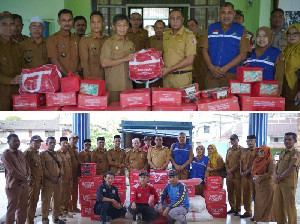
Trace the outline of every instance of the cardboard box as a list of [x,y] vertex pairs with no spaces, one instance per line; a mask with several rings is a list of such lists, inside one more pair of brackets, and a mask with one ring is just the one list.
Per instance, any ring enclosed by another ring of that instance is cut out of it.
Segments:
[[84,217],[90,217],[93,212],[93,209],[89,206],[91,205],[85,206],[82,205],[81,208],[81,216]]
[[45,94],[23,94],[21,95],[17,94],[12,96],[13,100],[13,109],[16,110],[35,110],[39,107],[43,105],[45,105]]
[[257,82],[253,84],[252,88],[252,92],[251,96],[255,97],[262,96],[278,96],[279,94],[279,83],[276,81],[264,81],[260,82]]
[[95,163],[85,163],[81,164],[81,176],[84,177],[89,177],[96,176],[97,164]]
[[79,75],[73,75],[71,71],[68,73],[68,77],[63,77],[60,79],[61,85],[61,92],[78,92],[80,89],[80,79]]
[[252,67],[240,66],[241,67],[237,67],[237,80],[239,80],[241,82],[258,82],[263,80],[263,68],[256,67]]
[[182,105],[180,106],[164,106],[156,105],[152,107],[152,111],[197,111],[197,106],[193,103],[182,103]]
[[86,109],[99,110],[104,110],[107,108],[108,104],[108,93],[103,94],[105,95],[100,96],[86,95],[82,94],[78,94],[78,108]]
[[206,179],[206,184],[209,184],[207,185],[212,184],[222,184],[222,177],[218,176],[207,176]]
[[168,183],[168,176],[167,171],[161,170],[157,170],[153,171],[150,171],[149,180],[150,183],[155,184],[164,184]]
[[231,80],[233,79],[229,80],[229,85],[230,93],[233,94],[246,95],[250,95],[251,93],[251,87],[252,89],[251,83],[244,83],[237,80]]
[[151,106],[151,96],[150,89],[148,88],[144,88],[140,89],[137,89],[123,90],[120,95],[120,107],[123,108],[134,107],[138,107]]
[[122,206],[124,204],[126,197],[126,189],[124,190],[118,190],[118,192]]
[[195,186],[193,185],[187,185],[188,192],[188,196],[191,197],[195,197]]
[[195,101],[200,99],[200,92],[202,91],[199,91],[199,84],[197,83],[193,83],[193,84],[179,88],[182,90],[183,100],[183,101],[187,103],[191,103]]
[[152,88],[152,105],[168,106],[172,105],[173,106],[181,106],[182,102],[182,92],[180,89],[174,88],[163,88],[156,87]]
[[188,186],[192,186],[199,185],[201,182],[201,178],[191,178],[193,179],[182,180],[178,180]]
[[114,179],[113,185],[118,184],[126,185],[126,177],[124,176],[115,176],[115,181]]
[[255,97],[245,96],[241,96],[240,98],[241,106],[241,110],[244,111],[284,111],[285,109],[285,98],[283,97]]
[[100,215],[95,215],[94,212],[94,206],[96,202],[96,200],[91,200],[90,203],[91,213],[91,217],[90,215],[91,219],[91,220],[100,221]]
[[84,206],[89,206],[90,204],[91,199],[91,195],[89,191],[80,191],[79,194],[79,204],[83,205]]
[[94,191],[98,189],[98,186],[102,184],[103,180],[103,176],[94,176],[92,177],[79,177],[79,191]]
[[197,107],[198,111],[239,111],[240,109],[238,101],[238,98],[234,96],[230,96],[230,97],[224,99],[218,100],[213,100],[212,98],[202,99],[198,101],[195,102],[195,103]]
[[153,184],[153,186],[155,189],[159,197],[163,192],[163,191],[167,184],[167,182],[163,184]]
[[61,106],[77,105],[77,93],[75,92],[69,92],[65,93],[59,92],[61,93],[50,93],[46,94],[46,104],[48,107]]
[[206,204],[226,204],[226,191],[223,189],[219,190],[213,191],[206,190],[205,193],[205,200]]
[[227,206],[226,202],[225,204],[221,204],[217,203],[219,204],[206,204],[206,207],[209,213],[210,214],[214,217],[219,218],[226,218],[227,216]]
[[151,111],[151,107],[149,106],[145,106],[133,107],[121,108],[120,103],[121,102],[112,102],[106,109],[106,111]]
[[105,81],[100,79],[92,78],[85,78],[83,81],[82,79],[80,85],[80,89],[79,93],[82,94],[97,96],[101,96],[105,94]]

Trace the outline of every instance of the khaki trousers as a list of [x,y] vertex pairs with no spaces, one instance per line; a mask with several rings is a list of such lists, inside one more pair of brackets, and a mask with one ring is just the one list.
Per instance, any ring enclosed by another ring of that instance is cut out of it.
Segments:
[[185,180],[185,179],[189,179],[189,170],[185,169],[178,172],[177,170],[178,174],[178,179]]
[[69,210],[73,211],[73,210],[77,209],[78,193],[78,178],[76,177],[77,178],[73,178],[73,183],[71,191],[71,195],[69,207]]
[[109,91],[109,104],[113,102],[119,102],[120,100],[120,95],[121,91]]
[[170,74],[166,75],[163,79],[163,87],[172,88],[178,88],[186,86],[192,84],[192,72],[187,72],[189,73],[177,74]]
[[36,211],[38,200],[39,202],[39,197],[41,188],[41,184],[39,183],[34,183],[29,189],[28,207],[27,212],[27,224],[34,224],[34,219]]
[[251,204],[252,206],[252,197],[253,193],[254,183],[251,176],[250,177],[244,178],[242,178],[242,180],[241,185],[242,183],[243,200],[244,208],[247,213],[252,213]]
[[221,78],[214,78],[214,77],[210,71],[207,72],[206,81],[206,89],[216,88],[221,87],[229,87],[229,80],[232,79],[236,79],[237,75],[233,73],[225,73],[225,76]]
[[61,194],[60,207],[59,209],[60,213],[68,212],[69,210],[68,211],[71,195],[72,182],[65,182],[67,183],[62,183],[61,186]]
[[233,179],[226,178],[227,189],[228,195],[228,200],[232,210],[239,212],[241,211],[241,178],[231,178]]
[[58,218],[59,214],[59,209],[61,197],[61,182],[60,184],[46,185],[46,184],[42,186],[41,194],[42,200],[42,221],[49,221],[48,217],[49,215],[49,211],[51,198],[53,198],[52,209],[52,219],[53,221]]

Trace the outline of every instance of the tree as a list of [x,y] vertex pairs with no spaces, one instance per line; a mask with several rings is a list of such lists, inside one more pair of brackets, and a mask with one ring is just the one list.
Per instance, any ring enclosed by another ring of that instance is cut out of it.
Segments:
[[17,116],[10,116],[5,119],[6,120],[8,121],[21,120],[21,118]]

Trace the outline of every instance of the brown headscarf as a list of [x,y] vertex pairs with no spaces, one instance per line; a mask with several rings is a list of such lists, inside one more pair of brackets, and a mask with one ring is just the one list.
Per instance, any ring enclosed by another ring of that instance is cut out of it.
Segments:
[[273,36],[271,29],[267,27],[264,26],[259,28],[256,31],[256,37],[257,39],[258,32],[261,30],[263,30],[266,34],[268,37],[268,45],[264,47],[262,47],[258,46],[257,41],[256,42],[255,53],[257,58],[261,56],[270,46],[272,43],[272,34]]
[[254,158],[252,173],[253,177],[255,175],[260,175],[265,174],[267,170],[267,166],[270,161],[272,158],[272,156],[270,148],[264,145],[261,145],[258,149],[258,150],[261,149],[264,151],[264,157],[256,156],[255,160]]

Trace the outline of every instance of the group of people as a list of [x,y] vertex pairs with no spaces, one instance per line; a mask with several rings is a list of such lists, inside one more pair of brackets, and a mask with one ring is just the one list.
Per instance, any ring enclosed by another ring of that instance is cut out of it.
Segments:
[[[247,149],[239,145],[239,137],[235,134],[230,136],[231,147],[227,151],[225,162],[219,154],[215,145],[210,143],[207,148],[208,152],[205,156],[205,147],[201,145],[196,148],[196,156],[194,156],[192,147],[188,142],[184,133],[178,134],[178,142],[172,144],[170,148],[163,146],[163,138],[157,135],[154,140],[155,145],[151,145],[153,139],[149,136],[144,137],[144,144],[142,148],[139,137],[132,139],[132,147],[126,150],[121,148],[121,135],[115,135],[112,149],[106,150],[104,137],[97,137],[97,148],[91,151],[91,139],[84,139],[84,149],[79,152],[76,146],[79,138],[75,133],[68,137],[60,137],[60,150],[54,151],[57,140],[53,137],[48,137],[46,141],[47,149],[39,153],[43,140],[37,135],[31,137],[29,148],[23,153],[19,150],[20,140],[16,134],[10,134],[7,138],[9,147],[2,155],[6,179],[6,192],[8,200],[6,223],[13,224],[16,216],[17,223],[24,223],[27,217],[27,224],[33,224],[40,191],[42,203],[42,223],[50,223],[48,218],[51,198],[52,200],[52,218],[54,223],[65,223],[66,219],[73,217],[72,212],[81,212],[77,207],[78,195],[78,178],[80,174],[80,164],[85,163],[97,163],[97,175],[104,175],[104,183],[98,188],[97,197],[102,222],[106,222],[106,215],[116,219],[126,211],[121,204],[116,188],[112,184],[115,175],[125,175],[125,168],[129,171],[140,171],[139,178],[140,182],[132,188],[135,195],[129,208],[136,222],[138,218],[137,214],[141,212],[144,221],[157,217],[159,212],[173,220],[184,223],[189,204],[186,186],[179,181],[182,179],[201,178],[201,183],[196,186],[196,195],[202,195],[207,176],[220,176],[226,179],[227,190],[230,207],[228,214],[233,214],[242,218],[250,218],[255,221],[287,223],[297,223],[297,217],[295,203],[295,196],[297,184],[300,154],[295,147],[297,140],[296,133],[285,133],[284,139],[285,149],[281,152],[279,162],[275,165],[270,148],[263,145],[256,148],[256,138],[253,134],[247,137]],[[154,188],[148,182],[149,170],[167,170],[170,161],[173,168],[168,172],[169,182],[159,200]],[[148,201],[150,194],[154,194],[155,210],[149,206]],[[163,202],[168,194],[171,200],[171,204],[165,206]],[[254,198],[254,215],[252,216],[252,198]],[[242,204],[244,204],[245,214],[240,214]]]
[[[194,19],[188,19],[187,24],[188,29],[183,26],[184,20],[182,12],[177,9],[171,10],[169,16],[169,30],[162,20],[157,20],[154,25],[155,36],[148,37],[148,31],[141,28],[142,18],[139,13],[132,13],[129,19],[126,15],[120,14],[114,15],[112,27],[115,33],[111,38],[102,33],[104,25],[104,17],[100,11],[91,12],[90,19],[91,34],[84,35],[87,26],[85,17],[77,16],[73,19],[72,11],[65,9],[59,11],[57,21],[61,29],[45,40],[42,35],[44,29],[43,20],[38,16],[30,18],[30,39],[22,34],[23,23],[22,16],[5,11],[0,14],[0,63],[0,110],[12,110],[12,104],[11,95],[17,93],[18,87],[22,80],[21,73],[22,68],[31,68],[50,63],[59,65],[63,76],[67,76],[68,71],[81,75],[82,78],[93,77],[105,80],[110,102],[119,101],[121,91],[125,89],[138,88],[139,86],[132,83],[128,75],[129,67],[129,60],[135,57],[135,51],[147,48],[154,48],[163,53],[164,67],[160,81],[152,85],[156,86],[177,88],[198,82],[200,89],[229,86],[229,79],[236,79],[237,66],[245,65],[264,68],[264,80],[278,80],[280,94],[286,98],[286,110],[297,110],[300,97],[298,83],[299,71],[300,24],[291,24],[287,30],[283,30],[284,20],[284,11],[280,9],[273,9],[270,20],[271,28],[265,27],[258,28],[255,35],[256,43],[254,47],[253,34],[243,27],[244,17],[241,11],[235,11],[232,3],[226,2],[221,4],[219,14],[219,22],[211,24],[203,35],[198,34],[198,22]],[[74,26],[75,34],[70,32]]]

